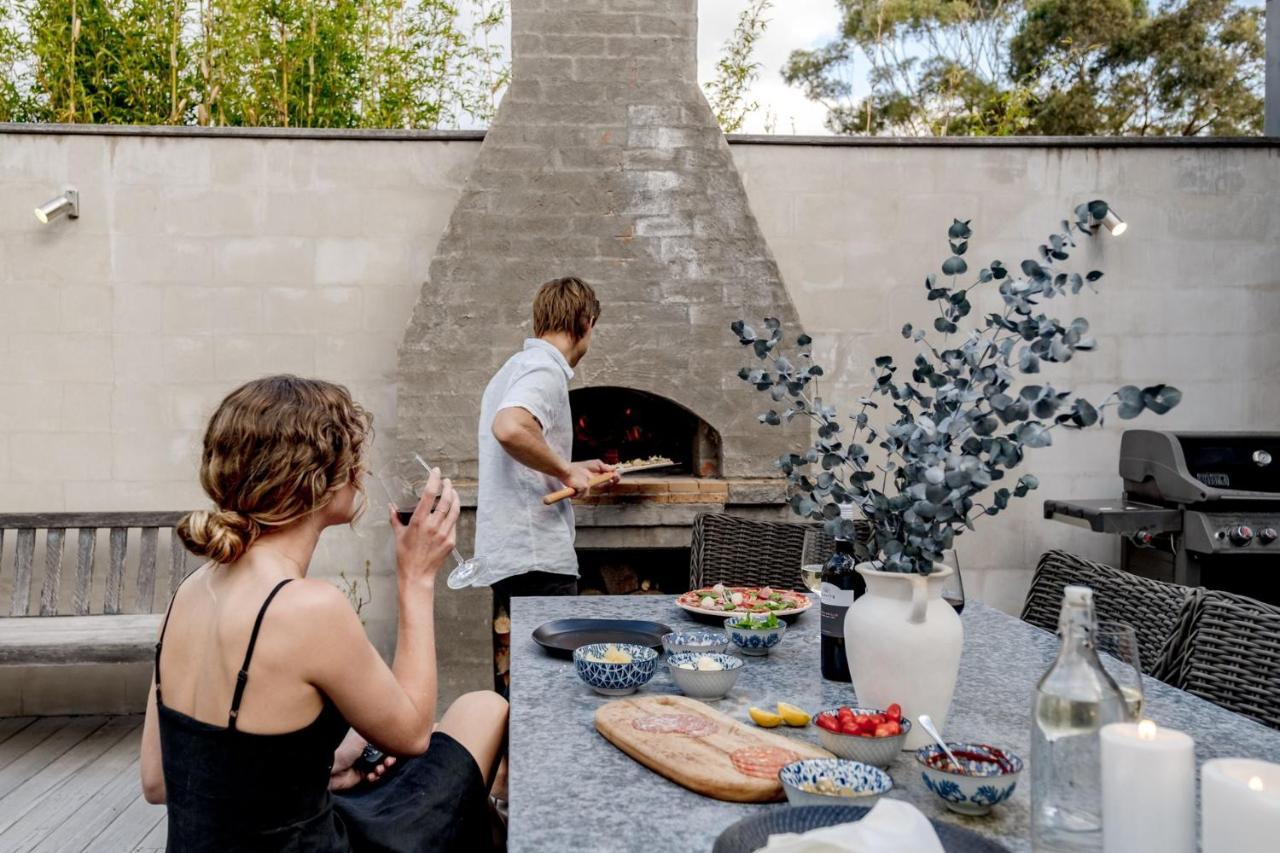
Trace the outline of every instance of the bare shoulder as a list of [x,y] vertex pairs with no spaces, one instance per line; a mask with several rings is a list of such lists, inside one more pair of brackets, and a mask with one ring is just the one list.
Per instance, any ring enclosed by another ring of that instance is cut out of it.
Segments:
[[310,578],[302,578],[289,584],[285,591],[288,592],[288,611],[293,618],[310,623],[319,623],[319,628],[348,620],[358,622],[350,603],[346,596],[332,584],[323,580]]

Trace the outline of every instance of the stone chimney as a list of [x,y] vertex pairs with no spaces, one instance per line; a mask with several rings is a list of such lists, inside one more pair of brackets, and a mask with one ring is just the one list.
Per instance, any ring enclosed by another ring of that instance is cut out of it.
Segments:
[[695,413],[718,432],[723,477],[773,477],[772,459],[797,444],[795,433],[762,426],[755,419],[762,400],[734,375],[751,358],[728,331],[732,319],[778,316],[793,335],[800,332],[794,308],[750,208],[728,145],[696,81],[696,0],[512,0],[513,78],[434,257],[403,341],[399,363],[399,439],[425,451],[459,477],[475,476],[477,420],[484,384],[531,332],[530,304],[537,285],[551,278],[576,274],[594,285],[604,308],[592,349],[580,366],[574,385],[629,388],[664,397]]

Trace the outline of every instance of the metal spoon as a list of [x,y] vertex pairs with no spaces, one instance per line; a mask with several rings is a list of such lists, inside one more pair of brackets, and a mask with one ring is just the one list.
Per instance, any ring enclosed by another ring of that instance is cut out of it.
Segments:
[[949,759],[959,772],[964,773],[963,766],[956,758],[949,748],[938,730],[935,726],[930,716],[926,714],[917,716],[917,720],[921,726],[935,741],[944,751]]

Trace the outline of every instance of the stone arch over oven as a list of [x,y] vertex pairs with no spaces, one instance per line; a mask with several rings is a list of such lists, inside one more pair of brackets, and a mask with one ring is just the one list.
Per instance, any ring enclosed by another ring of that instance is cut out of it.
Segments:
[[574,459],[598,458],[611,464],[664,455],[678,464],[672,473],[706,477],[720,477],[722,440],[716,428],[689,408],[665,396],[627,386],[609,385],[578,388],[569,392],[574,428]]

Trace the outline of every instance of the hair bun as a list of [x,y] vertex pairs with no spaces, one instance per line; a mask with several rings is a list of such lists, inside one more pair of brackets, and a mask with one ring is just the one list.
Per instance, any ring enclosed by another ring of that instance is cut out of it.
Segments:
[[208,558],[219,564],[228,564],[236,561],[259,535],[261,528],[252,518],[235,511],[220,508],[214,511],[194,511],[186,515],[175,528],[178,535],[191,552]]

